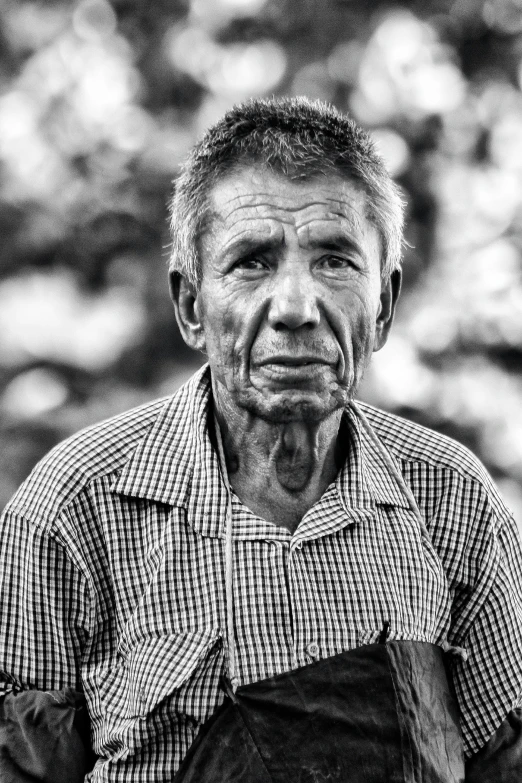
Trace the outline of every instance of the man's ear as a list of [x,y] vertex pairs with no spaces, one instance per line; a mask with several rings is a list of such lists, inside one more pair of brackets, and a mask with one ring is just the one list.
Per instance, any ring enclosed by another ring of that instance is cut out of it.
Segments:
[[193,286],[184,276],[177,272],[170,272],[169,277],[169,288],[174,307],[176,319],[182,336],[186,344],[193,349],[205,352],[206,345],[198,298],[198,294]]
[[373,352],[380,350],[386,343],[393,321],[396,305],[400,294],[402,279],[402,269],[396,269],[386,280],[382,280],[379,312],[376,321],[376,327]]

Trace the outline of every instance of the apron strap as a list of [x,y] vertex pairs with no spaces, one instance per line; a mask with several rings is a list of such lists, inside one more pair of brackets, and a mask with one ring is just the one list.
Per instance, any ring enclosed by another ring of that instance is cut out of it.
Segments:
[[239,679],[237,675],[236,650],[234,640],[233,580],[233,540],[232,536],[233,530],[231,491],[228,476],[220,427],[214,414],[214,420],[220,468],[227,495],[227,505],[224,525],[225,529],[225,582],[227,637],[225,645],[226,653],[226,663],[228,682],[231,690],[234,694],[239,684]]

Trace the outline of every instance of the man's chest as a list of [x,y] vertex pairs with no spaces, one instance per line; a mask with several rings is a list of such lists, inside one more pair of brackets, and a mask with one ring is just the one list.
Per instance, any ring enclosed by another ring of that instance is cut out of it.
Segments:
[[[354,513],[352,519],[340,518],[336,509],[300,529],[292,536],[281,528],[255,526],[247,517],[235,519],[232,552],[233,633],[240,683],[253,682],[377,640],[386,621],[390,623],[390,637],[440,643],[449,632],[450,598],[440,560],[409,510],[377,506],[372,512]],[[84,671],[85,688],[102,747],[108,748],[124,730],[126,746],[139,741],[139,733],[150,721],[181,716],[195,728],[213,713],[224,697],[220,683],[225,670],[227,642],[227,612],[224,538],[202,535],[192,527],[183,510],[162,508],[142,520],[139,547],[119,547],[111,553],[113,615],[99,637]]]

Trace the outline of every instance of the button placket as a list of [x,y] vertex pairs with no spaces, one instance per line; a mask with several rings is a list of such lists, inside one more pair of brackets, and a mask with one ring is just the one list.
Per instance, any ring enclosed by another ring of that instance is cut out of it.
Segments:
[[303,555],[304,545],[309,543],[305,537],[293,542],[291,547],[290,558],[294,578],[293,603],[295,655],[300,666],[307,665],[320,658],[320,649],[316,640],[312,635],[315,631],[314,623],[310,622],[309,611],[309,599],[307,586],[307,558]]
[[291,541],[287,538],[275,540],[277,555],[277,561],[281,570],[284,575],[285,592],[288,612],[287,617],[287,623],[285,629],[285,634],[288,638],[289,642],[288,652],[291,659],[291,666],[295,668],[298,666],[295,654],[294,620],[293,597],[291,582],[288,571],[291,567],[292,554]]

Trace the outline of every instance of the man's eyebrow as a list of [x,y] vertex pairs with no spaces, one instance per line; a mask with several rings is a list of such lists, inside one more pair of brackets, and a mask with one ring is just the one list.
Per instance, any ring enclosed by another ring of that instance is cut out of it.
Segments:
[[253,236],[247,236],[245,237],[240,237],[226,245],[224,249],[224,255],[228,256],[233,255],[238,256],[249,255],[253,253],[259,253],[261,254],[270,252],[281,246],[282,242],[280,238],[276,236],[257,238]]
[[364,253],[362,246],[358,240],[343,232],[342,233],[322,235],[318,234],[308,234],[307,239],[307,247],[311,249],[323,249],[337,251],[341,251],[349,249],[354,249],[363,255]]

